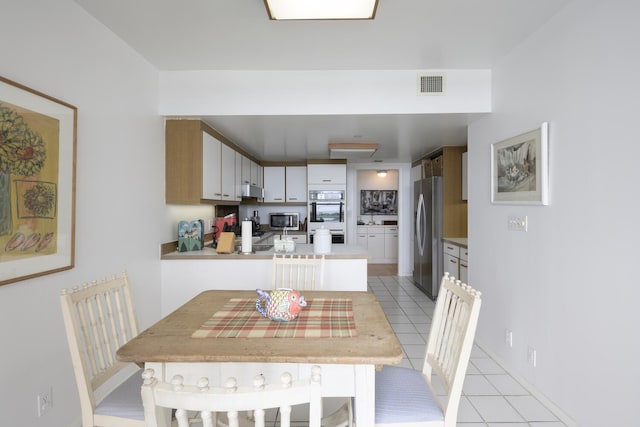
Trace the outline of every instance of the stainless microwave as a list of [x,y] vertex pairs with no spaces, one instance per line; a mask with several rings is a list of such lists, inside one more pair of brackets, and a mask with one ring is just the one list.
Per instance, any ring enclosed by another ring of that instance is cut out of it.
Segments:
[[269,213],[270,220],[269,225],[272,230],[299,230],[299,213],[286,213],[281,212],[277,213]]

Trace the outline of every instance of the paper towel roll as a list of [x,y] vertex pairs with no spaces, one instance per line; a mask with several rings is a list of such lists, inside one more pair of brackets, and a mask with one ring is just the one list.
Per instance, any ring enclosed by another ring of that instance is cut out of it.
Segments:
[[252,221],[248,220],[243,220],[242,224],[241,233],[241,251],[244,253],[252,253],[252,239],[253,225]]

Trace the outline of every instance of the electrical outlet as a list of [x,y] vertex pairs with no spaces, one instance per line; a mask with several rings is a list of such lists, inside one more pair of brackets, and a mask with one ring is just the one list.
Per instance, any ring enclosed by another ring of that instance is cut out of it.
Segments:
[[511,330],[507,329],[505,329],[504,341],[507,346],[511,348],[512,348],[513,344],[513,334]]
[[37,395],[37,416],[40,417],[47,413],[53,406],[52,395],[52,387],[47,390],[42,392]]
[[527,216],[508,216],[508,231],[519,231],[528,232],[528,220]]
[[527,350],[527,358],[528,362],[531,366],[535,368],[537,364],[537,353],[535,349],[529,346]]

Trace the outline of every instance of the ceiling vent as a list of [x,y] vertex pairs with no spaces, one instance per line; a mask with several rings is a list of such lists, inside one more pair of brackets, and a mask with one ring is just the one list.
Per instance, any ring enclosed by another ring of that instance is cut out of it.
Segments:
[[445,91],[444,88],[445,82],[445,78],[444,74],[418,74],[418,95],[444,95]]

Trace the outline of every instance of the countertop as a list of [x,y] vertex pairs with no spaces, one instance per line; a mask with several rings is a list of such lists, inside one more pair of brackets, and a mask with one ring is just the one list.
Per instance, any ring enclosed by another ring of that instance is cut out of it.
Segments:
[[468,238],[464,237],[445,237],[441,240],[452,243],[459,246],[466,248],[468,248]]
[[[248,260],[271,259],[275,253],[273,248],[263,251],[259,251],[249,254],[236,253],[228,254],[218,254],[214,248],[212,248],[210,242],[203,250],[199,251],[178,252],[176,251],[161,255],[161,260],[228,260],[237,259]],[[367,259],[368,255],[367,251],[361,247],[356,245],[333,244],[331,253],[325,255],[325,259]],[[297,244],[296,249],[294,254],[310,255],[314,253],[312,244]]]

